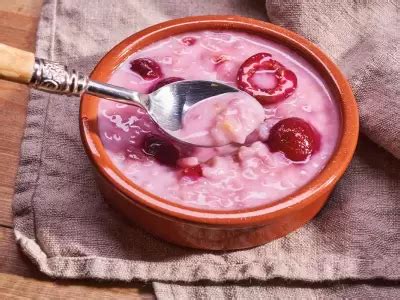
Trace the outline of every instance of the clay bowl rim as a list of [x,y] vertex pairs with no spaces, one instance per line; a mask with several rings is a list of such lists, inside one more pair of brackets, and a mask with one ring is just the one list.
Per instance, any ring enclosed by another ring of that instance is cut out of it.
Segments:
[[147,28],[130,36],[111,49],[99,62],[91,74],[91,80],[106,81],[115,69],[121,63],[131,54],[153,42],[169,36],[181,33],[209,29],[246,31],[284,44],[304,57],[313,65],[327,82],[340,107],[342,120],[341,125],[341,135],[335,151],[325,167],[315,178],[294,193],[270,204],[238,210],[210,210],[187,207],[157,196],[149,192],[132,182],[116,168],[108,157],[97,133],[97,109],[99,98],[83,94],[80,109],[80,127],[81,137],[87,154],[101,176],[111,183],[118,191],[143,208],[154,212],[168,218],[183,220],[187,222],[198,223],[218,226],[241,227],[247,227],[269,223],[279,217],[304,208],[324,195],[328,194],[344,172],[351,160],[357,143],[359,126],[357,106],[349,84],[344,76],[335,64],[314,44],[302,37],[290,31],[275,25],[258,20],[237,16],[196,16],[167,21]]

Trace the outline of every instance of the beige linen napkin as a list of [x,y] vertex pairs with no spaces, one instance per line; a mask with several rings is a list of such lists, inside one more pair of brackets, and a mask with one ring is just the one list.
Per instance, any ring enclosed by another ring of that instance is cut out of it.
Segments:
[[[400,109],[397,97],[400,93],[398,74],[399,67],[398,2],[342,2],[334,7],[328,3],[299,1],[293,2],[267,1],[267,12],[272,21],[308,36],[334,58],[351,79],[360,105],[363,132],[355,159],[326,206],[313,221],[290,235],[263,246],[248,250],[218,253],[184,249],[158,240],[126,222],[103,202],[95,184],[92,168],[84,153],[79,137],[78,120],[79,100],[33,92],[28,110],[27,125],[23,142],[14,205],[15,235],[22,249],[41,270],[50,276],[62,278],[90,278],[110,280],[132,280],[153,281],[157,296],[161,298],[227,298],[312,297],[353,296],[366,297],[385,295],[395,298],[400,291],[394,287],[400,282],[399,260],[400,244],[399,197],[400,185],[400,141]],[[238,14],[266,20],[265,1],[221,0],[217,1],[105,0],[86,1],[72,0],[45,0],[40,22],[37,43],[37,56],[62,61],[88,73],[104,53],[120,40],[141,29],[164,20],[183,16],[206,14]]]

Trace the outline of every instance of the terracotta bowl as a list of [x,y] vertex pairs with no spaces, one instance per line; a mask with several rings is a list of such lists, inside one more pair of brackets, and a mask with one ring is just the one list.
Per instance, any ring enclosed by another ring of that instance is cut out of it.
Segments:
[[348,82],[335,64],[316,46],[301,36],[277,26],[256,20],[235,16],[203,16],[184,18],[165,22],[148,28],[129,37],[116,46],[104,56],[91,74],[91,78],[100,81],[107,81],[117,66],[133,53],[154,42],[179,33],[209,29],[225,29],[249,32],[283,44],[294,50],[309,61],[326,81],[341,110],[341,134],[334,154],[320,174],[296,192],[272,204],[247,209],[230,211],[217,211],[189,208],[158,197],[136,185],[117,169],[108,157],[98,134],[97,123],[97,113],[99,98],[87,95],[82,96],[80,116],[81,137],[88,156],[96,168],[99,187],[106,201],[129,219],[150,233],[165,240],[180,245],[195,248],[218,250],[239,249],[257,246],[283,236],[300,227],[313,218],[323,206],[332,190],[349,164],[355,149],[358,136],[358,113],[356,103]]

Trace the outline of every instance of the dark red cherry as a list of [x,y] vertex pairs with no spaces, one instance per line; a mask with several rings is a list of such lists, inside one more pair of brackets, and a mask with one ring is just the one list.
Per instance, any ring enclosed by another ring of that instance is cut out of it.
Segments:
[[151,87],[150,88],[148,91],[148,93],[151,93],[157,90],[165,85],[175,82],[184,80],[183,78],[179,77],[168,77],[159,81]]
[[[268,53],[257,53],[246,60],[240,67],[238,71],[236,80],[238,88],[246,92],[257,99],[262,104],[272,104],[284,100],[293,94],[297,86],[297,77],[293,72],[285,68],[282,64],[277,61],[272,59],[272,55]],[[276,85],[271,88],[265,88],[261,87],[254,82],[253,77],[257,71],[266,71],[274,75],[276,80]]]
[[181,42],[187,46],[191,46],[195,44],[197,40],[195,39],[197,38],[191,37],[185,37],[180,41],[183,41]]
[[293,161],[304,161],[308,159],[310,155],[319,150],[320,146],[320,135],[311,125],[301,118],[294,117],[290,118],[284,119],[277,123],[271,128],[267,143],[268,146],[271,152],[281,151],[289,159]]
[[182,169],[182,175],[185,176],[189,177],[192,179],[198,179],[198,178],[203,176],[202,169],[200,165],[195,165],[197,166],[190,167],[186,167]]
[[159,163],[170,166],[175,166],[177,161],[180,156],[179,150],[171,143],[163,138],[159,136],[154,135],[150,135],[145,137],[143,141],[142,148],[143,151],[146,155],[154,157]]
[[148,80],[153,80],[159,78],[163,76],[160,65],[157,62],[150,58],[139,58],[132,61],[131,62],[131,67],[130,69],[134,72],[140,75],[143,79]]

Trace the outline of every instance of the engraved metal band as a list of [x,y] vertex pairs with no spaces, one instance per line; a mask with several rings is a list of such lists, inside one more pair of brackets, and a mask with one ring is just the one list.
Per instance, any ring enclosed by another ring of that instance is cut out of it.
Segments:
[[31,80],[30,85],[39,90],[43,90],[49,92],[71,96],[79,96],[86,90],[88,83],[88,77],[81,73],[74,70],[70,70],[65,66],[61,64],[43,59],[35,58],[34,71]]

